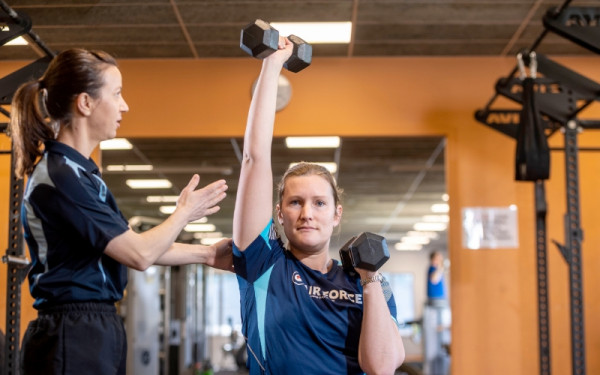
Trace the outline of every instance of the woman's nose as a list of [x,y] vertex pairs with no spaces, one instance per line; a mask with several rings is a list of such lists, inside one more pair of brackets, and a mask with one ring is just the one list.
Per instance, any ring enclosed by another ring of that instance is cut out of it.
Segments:
[[301,218],[306,219],[310,219],[312,216],[312,208],[310,204],[306,204],[302,206],[301,213]]

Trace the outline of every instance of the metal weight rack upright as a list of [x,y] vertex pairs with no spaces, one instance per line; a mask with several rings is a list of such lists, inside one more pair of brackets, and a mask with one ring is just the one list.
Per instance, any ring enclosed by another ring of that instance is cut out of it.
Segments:
[[[29,262],[25,255],[23,243],[20,215],[20,208],[23,191],[23,180],[16,177],[13,150],[9,151],[2,151],[2,154],[9,154],[11,158],[11,165],[9,194],[8,247],[1,260],[7,264],[6,319],[5,345],[4,362],[1,370],[3,375],[19,375],[19,369],[21,292],[21,286],[29,267]],[[10,8],[5,2],[0,0],[0,25],[4,26],[0,37],[0,47],[15,38],[21,36],[26,39],[30,47],[41,57],[28,65],[0,79],[0,105],[10,105],[14,93],[21,84],[29,80],[40,77],[46,69],[55,52],[51,51],[31,29],[32,23],[29,17]],[[10,112],[0,106],[0,113],[10,119]],[[6,133],[9,125],[5,122],[0,124],[0,129]]]
[[[567,211],[565,215],[565,245],[555,242],[569,269],[570,295],[572,374],[582,375],[586,374],[585,355],[585,335],[583,309],[582,243],[583,233],[580,223],[578,152],[583,150],[578,147],[577,136],[583,129],[600,129],[600,120],[580,120],[576,117],[591,104],[600,100],[600,85],[575,72],[554,62],[542,54],[536,53],[537,71],[543,73],[544,78],[538,80],[535,96],[544,131],[547,138],[559,129],[564,135],[564,145],[566,176]],[[540,374],[551,375],[548,283],[546,242],[546,216],[547,208],[543,179],[536,179],[535,185],[537,279],[538,283],[538,318]],[[547,33],[551,31],[595,53],[600,53],[600,29],[593,23],[600,18],[600,7],[569,7],[570,1],[565,1],[561,6],[547,10],[543,18],[544,30],[525,54],[535,50]],[[484,108],[475,112],[476,120],[517,140],[518,126],[523,126],[522,111],[505,109],[491,109],[498,94],[524,105],[522,80],[514,75],[519,70],[516,66],[509,75],[498,80],[495,87],[496,92]]]

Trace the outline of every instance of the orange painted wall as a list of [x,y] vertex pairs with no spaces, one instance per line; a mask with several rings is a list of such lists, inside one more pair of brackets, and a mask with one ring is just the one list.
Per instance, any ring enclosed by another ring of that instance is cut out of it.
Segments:
[[[513,181],[515,141],[476,122],[472,114],[492,97],[495,81],[513,69],[515,58],[322,58],[314,60],[310,68],[298,74],[284,73],[292,82],[293,96],[290,105],[276,116],[276,136],[293,135],[395,136],[422,135],[443,135],[447,137],[447,182],[451,208],[449,236],[453,322],[452,372],[460,375],[538,374],[537,308],[533,184]],[[129,60],[120,62],[124,78],[124,96],[132,110],[125,117],[118,136],[185,137],[243,136],[252,83],[258,74],[260,62],[249,59],[216,59],[212,60]],[[600,313],[599,297],[594,291],[600,280],[599,254],[600,234],[594,227],[600,218],[600,201],[594,196],[600,187],[598,170],[600,154],[580,153],[582,225],[584,229],[583,262],[587,367],[588,373],[600,373],[600,359],[593,354],[600,352],[600,324],[592,318]],[[512,204],[518,205],[520,248],[473,251],[462,247],[461,208],[475,206],[504,207]],[[552,372],[560,374],[571,372],[568,270],[555,247],[549,242],[549,270]],[[562,217],[565,211],[564,164],[561,152],[552,152],[552,177],[547,184],[549,238],[563,242]],[[600,81],[597,58],[556,58],[558,62],[596,81]],[[586,130],[579,138],[581,145],[600,146],[600,133]],[[0,179],[8,181],[6,159],[0,159]],[[0,218],[0,240],[6,244],[5,218]],[[600,109],[592,106],[586,113],[593,118],[600,118]],[[13,72],[15,64],[0,64],[0,71]],[[5,291],[5,268],[1,268],[0,290]],[[563,143],[559,134],[550,139],[556,145]],[[23,303],[25,317],[30,303],[25,297]],[[0,199],[0,212],[7,212],[4,201]],[[0,193],[7,194],[5,182]]]

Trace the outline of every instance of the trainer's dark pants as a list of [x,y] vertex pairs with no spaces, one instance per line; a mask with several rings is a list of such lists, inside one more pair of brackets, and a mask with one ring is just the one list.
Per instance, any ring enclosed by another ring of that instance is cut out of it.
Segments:
[[38,311],[38,318],[30,323],[24,335],[21,353],[21,375],[125,375],[127,346],[125,330],[121,318],[117,315],[115,306],[111,304],[85,302],[62,305]]

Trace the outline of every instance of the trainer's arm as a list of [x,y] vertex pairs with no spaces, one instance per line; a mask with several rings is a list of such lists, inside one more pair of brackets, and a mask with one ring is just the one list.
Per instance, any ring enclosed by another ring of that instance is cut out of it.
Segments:
[[232,243],[231,239],[224,239],[214,244],[208,246],[193,244],[174,243],[167,252],[157,259],[155,265],[169,266],[191,264],[203,264],[218,269],[229,271],[233,271],[232,252]]
[[201,189],[195,190],[199,182],[199,175],[194,175],[179,197],[176,210],[164,222],[153,228],[142,233],[137,233],[130,229],[110,241],[105,249],[105,254],[125,265],[138,270],[144,270],[154,263],[166,252],[170,249],[180,232],[188,223],[217,212],[221,208],[216,204],[225,198],[227,186],[224,180],[214,182]]

